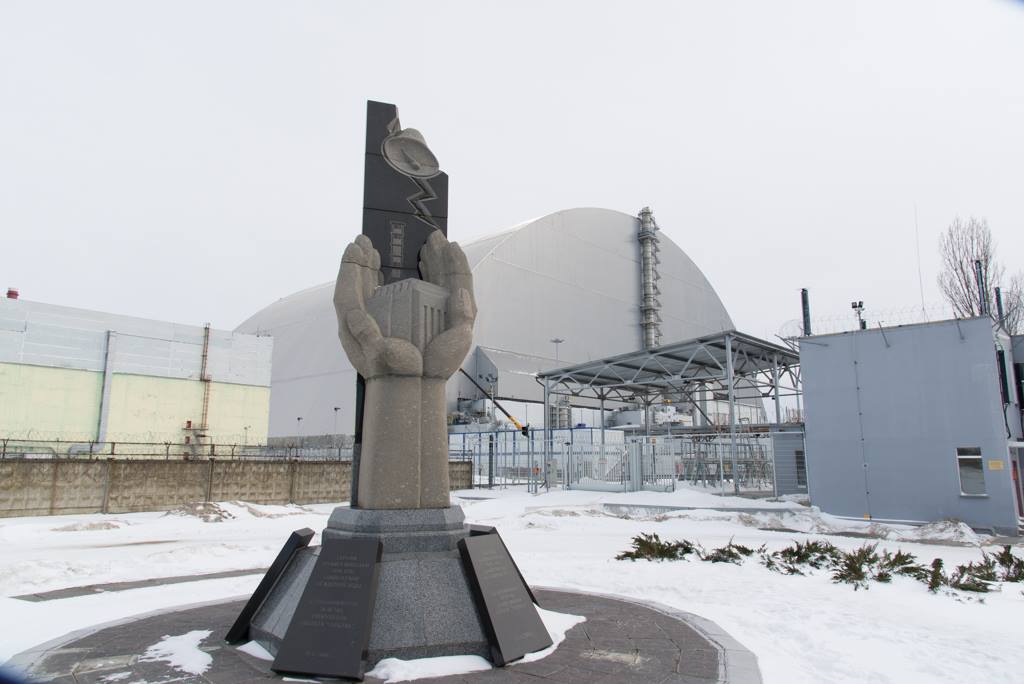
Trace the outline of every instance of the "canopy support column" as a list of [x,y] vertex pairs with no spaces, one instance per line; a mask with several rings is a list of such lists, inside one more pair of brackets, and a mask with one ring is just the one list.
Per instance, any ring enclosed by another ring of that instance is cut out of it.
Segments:
[[737,457],[736,410],[733,354],[732,335],[725,335],[726,367],[729,413],[729,419],[731,462],[734,490],[734,494],[739,495],[740,491],[739,483]]

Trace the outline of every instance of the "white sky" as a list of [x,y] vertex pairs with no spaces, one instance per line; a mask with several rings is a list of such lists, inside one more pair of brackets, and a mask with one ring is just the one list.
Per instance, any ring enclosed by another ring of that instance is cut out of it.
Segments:
[[956,214],[987,216],[1010,271],[1024,268],[1024,5],[1007,0],[660,2],[216,2],[4,2],[0,3],[0,286],[18,286],[27,299],[230,329],[276,298],[334,278],[342,247],[360,230],[365,100],[398,103],[403,125],[421,129],[451,178],[450,238],[465,241],[562,208],[599,205],[632,213],[649,203],[662,229],[702,267],[741,330],[768,336],[799,315],[799,287],[810,287],[814,317],[848,316],[851,299],[863,299],[872,322],[884,310],[920,308],[914,218],[917,204],[925,300],[941,302],[935,283],[938,234]]

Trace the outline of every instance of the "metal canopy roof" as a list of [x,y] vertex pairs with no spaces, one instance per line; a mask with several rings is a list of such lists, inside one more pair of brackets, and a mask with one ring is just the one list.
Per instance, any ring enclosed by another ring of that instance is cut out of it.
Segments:
[[[656,395],[665,392],[680,392],[695,384],[716,384],[729,381],[730,353],[733,378],[747,378],[756,386],[763,386],[756,376],[786,373],[792,377],[794,369],[799,365],[799,355],[791,349],[733,330],[719,333],[538,373],[538,382],[546,385],[552,393],[625,399],[630,397]],[[764,384],[776,385],[774,380]]]

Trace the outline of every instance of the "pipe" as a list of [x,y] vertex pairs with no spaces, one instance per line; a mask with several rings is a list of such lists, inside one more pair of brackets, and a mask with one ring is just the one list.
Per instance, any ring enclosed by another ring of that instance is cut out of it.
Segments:
[[96,437],[97,443],[106,441],[110,410],[112,379],[116,351],[117,333],[109,329],[106,333],[106,340],[104,360],[103,377]]
[[804,287],[801,291],[802,317],[803,317],[803,336],[812,336],[810,315],[809,296],[808,289]]
[[983,269],[981,260],[975,260],[975,270],[976,284],[978,289],[979,315],[984,315],[988,314],[986,285],[984,278]]

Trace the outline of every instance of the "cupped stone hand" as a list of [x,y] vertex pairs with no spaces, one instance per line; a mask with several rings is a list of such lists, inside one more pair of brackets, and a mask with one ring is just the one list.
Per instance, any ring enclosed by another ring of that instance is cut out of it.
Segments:
[[360,235],[346,249],[343,255],[334,296],[339,335],[342,345],[354,368],[367,380],[385,375],[404,376],[422,376],[423,360],[419,350],[408,341],[398,338],[383,336],[377,323],[366,311],[366,301],[381,283],[380,255],[366,236]]
[[422,354],[411,342],[400,338],[384,337],[377,322],[367,313],[366,303],[381,282],[379,254],[367,237],[360,235],[345,249],[336,285],[334,300],[341,342],[353,366],[366,379],[389,375],[402,376],[420,376],[446,379],[456,372],[469,350],[476,313],[471,272],[465,255],[457,243],[450,243],[440,231],[434,231],[420,252],[420,269],[424,280],[447,289],[449,294],[445,330],[431,340]]
[[472,274],[465,254],[457,243],[449,242],[440,231],[435,231],[429,237],[420,254],[420,270],[424,280],[447,289],[449,294],[445,330],[430,341],[423,353],[423,377],[447,379],[458,370],[472,343],[472,331],[477,311],[473,294]]

